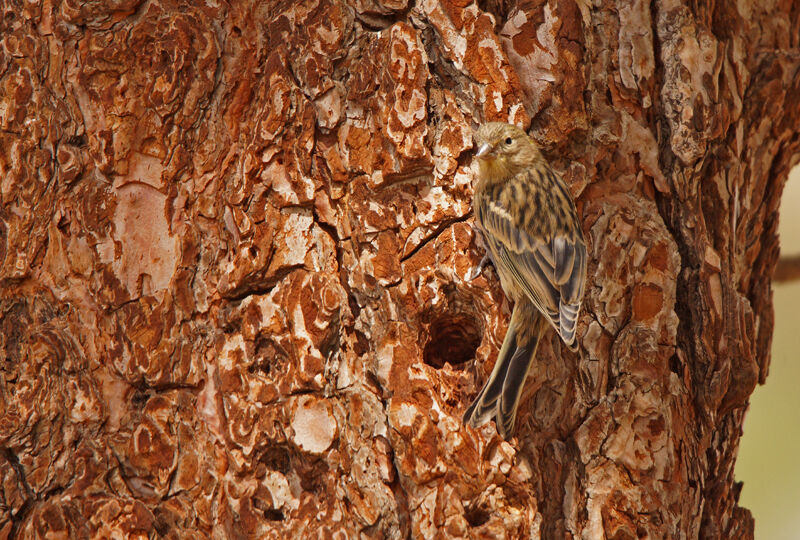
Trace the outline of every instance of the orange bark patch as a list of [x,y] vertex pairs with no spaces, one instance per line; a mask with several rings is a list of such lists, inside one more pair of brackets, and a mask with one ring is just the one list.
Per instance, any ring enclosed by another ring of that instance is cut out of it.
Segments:
[[663,304],[663,293],[661,289],[653,285],[645,284],[635,287],[633,295],[633,309],[634,319],[641,321],[648,320],[656,316],[662,308]]

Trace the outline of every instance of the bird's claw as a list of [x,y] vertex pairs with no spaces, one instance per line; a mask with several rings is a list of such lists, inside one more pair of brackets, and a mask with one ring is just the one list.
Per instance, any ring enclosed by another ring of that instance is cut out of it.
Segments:
[[467,277],[467,281],[471,281],[475,279],[480,276],[483,270],[489,261],[489,256],[487,252],[483,257],[479,263],[476,267],[472,269]]

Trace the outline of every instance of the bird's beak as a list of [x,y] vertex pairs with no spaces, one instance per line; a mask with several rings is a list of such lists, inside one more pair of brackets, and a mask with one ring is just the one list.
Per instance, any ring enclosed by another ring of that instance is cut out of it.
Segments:
[[490,151],[490,147],[488,143],[483,143],[479,148],[475,155],[476,158],[484,158],[488,155]]

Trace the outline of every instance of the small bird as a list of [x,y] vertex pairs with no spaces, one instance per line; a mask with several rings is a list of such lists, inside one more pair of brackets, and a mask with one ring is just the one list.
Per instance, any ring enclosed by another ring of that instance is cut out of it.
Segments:
[[482,125],[475,134],[479,172],[473,202],[475,216],[504,291],[515,303],[510,324],[492,373],[477,397],[464,414],[464,422],[476,427],[494,417],[500,436],[510,438],[514,428],[517,408],[525,380],[539,341],[550,323],[572,351],[576,349],[576,327],[586,279],[586,245],[574,203],[564,182],[545,160],[535,142],[520,128],[509,124],[493,122]]

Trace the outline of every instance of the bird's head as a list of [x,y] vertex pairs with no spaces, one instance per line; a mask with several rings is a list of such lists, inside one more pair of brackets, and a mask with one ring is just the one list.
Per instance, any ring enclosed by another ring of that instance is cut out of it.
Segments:
[[542,159],[541,153],[536,145],[521,128],[511,124],[496,122],[490,122],[480,126],[474,137],[477,150],[475,154],[479,165],[482,177],[488,180],[502,180],[517,173],[524,168],[533,166],[537,160]]

